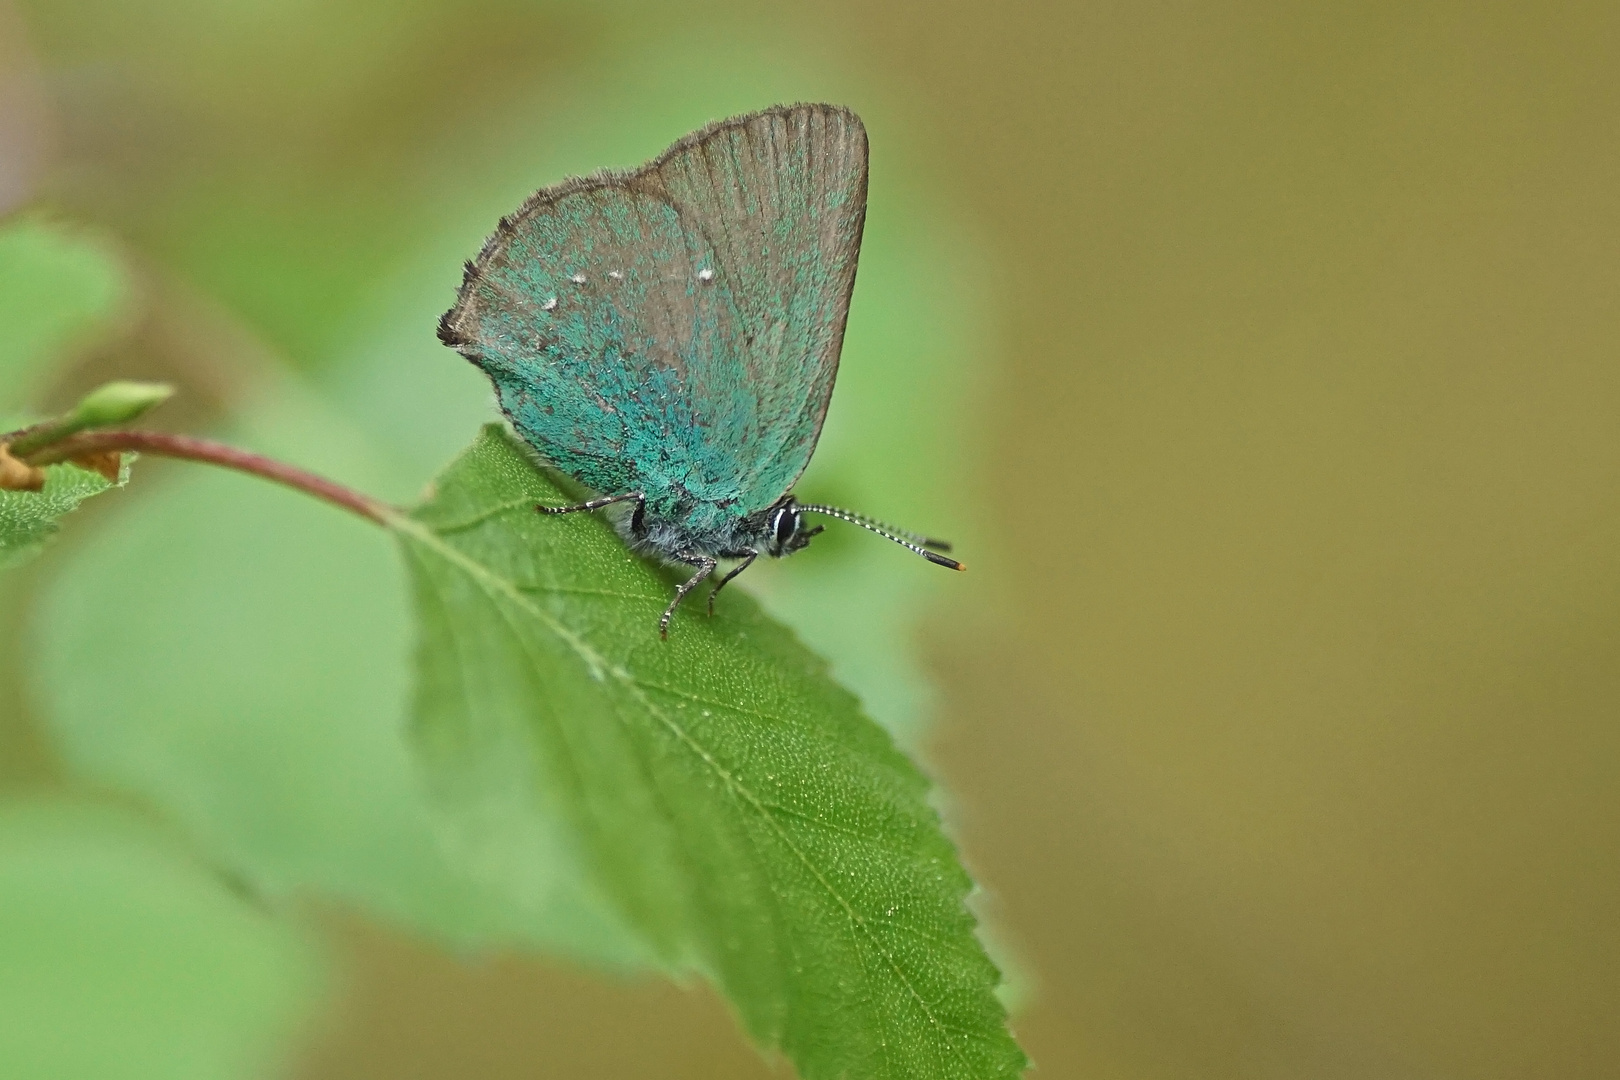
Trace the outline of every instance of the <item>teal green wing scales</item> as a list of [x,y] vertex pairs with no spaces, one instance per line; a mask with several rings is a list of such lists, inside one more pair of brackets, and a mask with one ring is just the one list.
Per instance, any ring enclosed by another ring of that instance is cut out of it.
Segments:
[[737,319],[728,333],[736,339],[728,355],[713,354],[699,367],[696,385],[706,398],[734,401],[746,459],[743,500],[748,511],[768,506],[795,483],[814,450],[834,384],[865,217],[867,150],[865,130],[852,112],[827,106],[801,106],[758,114],[702,132],[654,165],[671,202],[712,245],[716,260],[714,285],[724,285]]
[[538,192],[492,236],[468,270],[455,305],[441,321],[440,336],[492,376],[501,405],[520,435],[556,466],[600,493],[644,491],[651,509],[700,530],[766,508],[793,485],[814,450],[834,382],[864,220],[867,139],[857,117],[840,107],[803,105],[778,108],[715,124],[683,140],[641,170],[570,181]]

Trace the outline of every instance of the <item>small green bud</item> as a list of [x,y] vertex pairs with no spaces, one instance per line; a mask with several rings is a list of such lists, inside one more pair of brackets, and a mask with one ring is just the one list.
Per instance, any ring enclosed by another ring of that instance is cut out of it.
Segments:
[[68,413],[30,429],[10,444],[10,452],[20,459],[84,430],[121,424],[134,419],[173,395],[175,388],[167,384],[126,381],[115,381],[103,385],[87,395]]
[[106,383],[85,396],[66,418],[75,430],[112,426],[129,422],[172,396],[176,389],[168,384],[119,380]]

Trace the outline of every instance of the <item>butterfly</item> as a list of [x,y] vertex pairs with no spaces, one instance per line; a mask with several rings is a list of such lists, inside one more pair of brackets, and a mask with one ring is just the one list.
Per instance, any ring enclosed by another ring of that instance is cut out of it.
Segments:
[[641,168],[572,179],[538,191],[500,224],[466,268],[454,306],[439,320],[438,337],[487,374],[512,428],[549,464],[600,495],[577,505],[536,507],[545,514],[563,514],[614,507],[613,525],[632,550],[693,569],[659,619],[662,637],[683,597],[716,572],[721,560],[740,560],[715,585],[708,602],[761,554],[781,558],[803,548],[823,527],[806,527],[805,514],[823,515],[862,526],[952,570],[966,567],[945,555],[949,544],[834,507],[801,503],[791,494],[817,443],[834,385],[865,219],[868,151],[865,128],[853,111],[827,104],[774,107],[715,123],[682,139]]

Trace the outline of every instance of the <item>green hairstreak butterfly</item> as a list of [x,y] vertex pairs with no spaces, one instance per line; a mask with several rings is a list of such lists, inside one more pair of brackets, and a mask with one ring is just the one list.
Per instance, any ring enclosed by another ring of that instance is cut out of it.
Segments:
[[855,275],[865,214],[868,138],[857,115],[837,105],[802,104],[772,108],[715,123],[684,138],[642,168],[572,179],[539,191],[500,223],[466,271],[455,304],[440,320],[438,336],[490,376],[501,408],[518,434],[550,464],[601,495],[577,506],[537,507],[552,514],[620,507],[613,525],[633,550],[695,568],[659,619],[662,635],[681,600],[725,560],[740,560],[715,586],[708,601],[762,553],[779,558],[802,548],[822,529],[805,527],[805,514],[827,515],[873,531],[942,566],[960,570],[947,544],[833,507],[797,502],[791,491],[815,449],[832,392]]

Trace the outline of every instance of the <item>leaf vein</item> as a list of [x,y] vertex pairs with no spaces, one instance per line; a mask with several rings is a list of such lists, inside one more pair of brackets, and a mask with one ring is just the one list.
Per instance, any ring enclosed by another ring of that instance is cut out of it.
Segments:
[[[757,813],[772,826],[783,846],[804,866],[842,910],[847,920],[865,937],[921,1009],[930,1025],[942,1032],[949,1031],[908,976],[897,958],[882,944],[864,918],[800,847],[794,843],[781,821],[772,814],[766,804],[648,695],[639,683],[624,670],[606,664],[604,658],[583,639],[533,602],[522,590],[447,541],[432,528],[401,514],[389,515],[390,526],[436,552],[480,582],[482,588],[493,587],[507,595],[555,633],[584,660],[597,679],[606,673],[628,688],[665,727],[727,785],[734,785]],[[962,1057],[952,1040],[946,1037],[943,1044]]]

